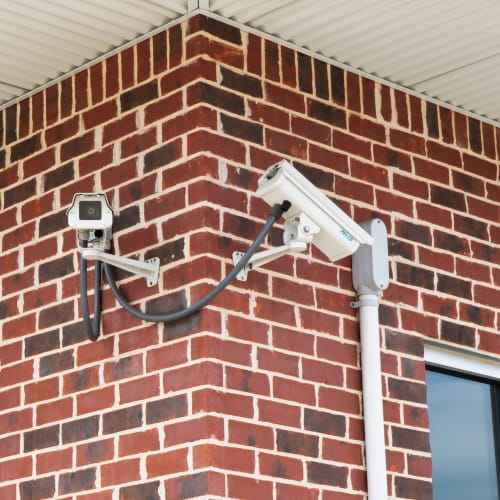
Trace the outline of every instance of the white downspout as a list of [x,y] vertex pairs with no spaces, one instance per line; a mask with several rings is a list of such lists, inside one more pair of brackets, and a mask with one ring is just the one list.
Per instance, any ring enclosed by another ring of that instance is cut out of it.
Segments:
[[358,301],[353,303],[353,307],[359,308],[363,404],[365,439],[365,451],[369,500],[387,500],[388,496],[385,445],[382,380],[379,334],[379,317],[378,312],[380,291],[388,287],[388,257],[387,234],[385,226],[379,218],[360,225],[375,239],[372,246],[362,245],[353,256],[353,283],[358,295]]
[[369,500],[388,500],[387,486],[383,405],[379,336],[378,294],[362,294],[358,296],[361,345],[362,384],[365,440],[365,453],[366,459]]

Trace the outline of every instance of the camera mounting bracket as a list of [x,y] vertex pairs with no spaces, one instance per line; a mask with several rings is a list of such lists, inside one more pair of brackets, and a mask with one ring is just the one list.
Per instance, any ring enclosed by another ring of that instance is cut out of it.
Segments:
[[[301,252],[306,250],[307,246],[313,239],[314,235],[320,232],[319,226],[312,221],[306,214],[300,213],[286,221],[284,229],[283,238],[285,244],[281,246],[255,253],[242,270],[237,274],[236,278],[241,281],[246,281],[249,271],[266,264],[286,254]],[[244,254],[241,252],[233,252],[233,264],[236,265]]]
[[160,259],[157,257],[144,261],[140,261],[135,259],[131,259],[107,253],[101,250],[93,248],[85,248],[81,250],[83,258],[87,260],[98,260],[100,261],[122,269],[133,274],[139,275],[145,278],[147,282],[147,286],[151,287],[157,284],[159,276]]

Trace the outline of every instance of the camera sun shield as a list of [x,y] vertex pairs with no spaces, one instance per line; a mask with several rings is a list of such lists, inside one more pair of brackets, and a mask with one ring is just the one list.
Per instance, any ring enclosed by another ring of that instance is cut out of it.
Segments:
[[72,204],[67,213],[69,226],[74,229],[88,231],[102,230],[104,231],[112,228],[113,212],[104,193],[78,193],[74,196]]

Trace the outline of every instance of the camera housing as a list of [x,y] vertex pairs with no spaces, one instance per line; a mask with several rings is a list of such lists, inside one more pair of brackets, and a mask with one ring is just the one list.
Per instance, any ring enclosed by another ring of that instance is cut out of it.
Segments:
[[98,230],[102,231],[111,230],[113,219],[113,211],[104,193],[78,193],[75,194],[71,205],[67,212],[69,226],[74,229],[81,231],[94,231]]
[[286,230],[288,224],[304,214],[319,228],[311,241],[331,260],[334,261],[353,254],[361,244],[368,245],[373,244],[373,237],[354,221],[286,160],[281,161],[269,167],[259,180],[256,194],[264,199],[270,206],[288,200],[292,206],[282,215],[286,219],[284,239],[286,244],[290,238],[290,232]]

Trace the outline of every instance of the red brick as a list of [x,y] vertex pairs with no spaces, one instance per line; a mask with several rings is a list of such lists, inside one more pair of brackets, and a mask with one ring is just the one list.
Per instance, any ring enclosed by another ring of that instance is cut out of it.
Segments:
[[78,170],[80,177],[102,169],[104,167],[113,163],[113,145],[108,146],[103,148],[98,151],[92,152],[85,156],[80,158],[78,164]]
[[2,458],[17,455],[21,452],[20,439],[20,435],[13,435],[0,439],[0,457]]
[[486,331],[478,330],[479,340],[479,349],[482,349],[488,352],[491,352],[496,354],[500,354],[500,336],[495,332],[490,332]]
[[487,123],[483,122],[482,124],[482,130],[483,144],[484,154],[492,159],[496,159],[495,136],[495,130],[496,128],[491,125]]
[[423,127],[422,104],[422,100],[415,96],[409,95],[410,117],[410,122],[411,130],[416,133],[423,133]]
[[361,90],[360,77],[358,74],[346,71],[346,87],[345,91],[347,103],[348,106],[351,110],[361,112]]
[[91,99],[93,104],[99,103],[103,98],[104,88],[103,75],[104,67],[104,63],[97,63],[89,68],[89,75],[90,83]]
[[213,411],[245,418],[252,418],[254,414],[252,396],[247,396],[225,392],[211,388],[206,389],[200,389],[193,392],[192,397],[193,413],[204,411]]
[[[94,463],[108,461],[112,460],[114,456],[114,438],[98,441],[94,441],[76,446],[76,462],[77,466],[82,466]],[[70,448],[66,451],[72,451]]]
[[151,73],[151,39],[146,39],[136,45],[136,55],[137,59],[136,72],[136,81],[139,83],[149,78]]
[[268,104],[264,102],[256,101],[249,99],[248,104],[250,111],[249,117],[254,121],[264,123],[268,126],[271,126],[285,131],[290,130],[290,114],[285,110]]
[[363,109],[363,113],[375,118],[377,117],[376,100],[375,94],[376,92],[376,86],[375,81],[364,77],[361,81],[362,101]]
[[254,451],[236,447],[222,446],[211,444],[201,444],[193,447],[193,465],[196,469],[201,468],[212,467],[232,471],[237,471],[249,474],[255,472],[255,455]]
[[77,414],[80,415],[87,413],[91,413],[100,410],[112,407],[115,403],[115,399],[114,388],[110,386],[82,393],[77,396]]
[[297,377],[299,374],[299,358],[298,356],[264,348],[259,348],[257,352],[257,356],[259,369],[270,371]]
[[240,163],[244,163],[245,159],[245,153],[246,149],[244,145],[239,141],[203,130],[199,130],[188,135],[187,140],[187,154],[204,153],[208,151],[215,155]]
[[320,332],[335,334],[339,331],[339,318],[336,316],[320,312],[316,310],[312,309],[301,308],[299,314],[300,314],[301,326],[305,329]]
[[423,138],[398,130],[390,130],[389,136],[391,145],[399,149],[401,149],[411,153],[415,153],[421,155],[425,155],[425,142]]
[[332,144],[334,149],[344,151],[353,155],[362,157],[370,160],[372,159],[371,144],[367,141],[353,135],[345,133],[339,130],[333,130]]
[[273,283],[272,294],[274,298],[287,301],[291,301],[310,306],[314,305],[314,296],[312,288],[302,283],[295,283],[285,279],[274,278]]
[[194,37],[187,40],[186,47],[186,57],[189,59],[197,56],[201,54],[208,56],[212,59],[237,68],[243,68],[243,55],[241,47],[239,47],[206,37],[202,34],[199,34]]
[[294,306],[277,301],[259,297],[256,302],[255,313],[258,318],[283,324],[287,324],[291,321],[294,322],[295,315]]
[[[6,387],[24,382],[34,379],[34,371],[33,373],[34,365],[33,360],[28,360],[6,367],[2,367],[2,386]],[[8,338],[5,335],[6,331],[4,322],[3,329],[4,338]]]
[[128,455],[132,455],[159,450],[160,446],[159,438],[157,429],[150,429],[144,431],[120,436],[118,446],[118,453],[120,457]]
[[103,131],[103,144],[109,143],[132,133],[136,130],[136,117],[134,113],[129,113],[112,122],[105,125]]
[[474,299],[475,304],[482,304],[493,308],[497,307],[500,302],[500,290],[491,287],[480,285],[474,285],[473,289]]
[[316,405],[316,399],[314,385],[309,383],[301,382],[276,376],[273,379],[273,396],[274,398],[292,401],[312,406]]
[[269,325],[265,322],[257,321],[254,319],[250,319],[231,314],[229,314],[226,323],[226,328],[232,337],[261,344],[267,343],[269,331]]
[[113,119],[117,115],[118,111],[116,100],[111,100],[103,103],[83,113],[83,122],[86,129],[90,129],[102,124]]
[[226,367],[225,371],[226,387],[230,389],[240,390],[254,394],[266,395],[270,396],[270,388],[269,379],[267,375],[248,370],[230,367]]
[[156,229],[154,226],[141,229],[137,229],[132,233],[125,234],[121,235],[118,241],[121,254],[124,255],[130,254],[139,250],[145,247],[152,246],[158,243],[158,239]]
[[36,456],[36,474],[41,475],[62,470],[67,469],[68,465],[72,460],[72,448],[64,448],[66,449],[44,452],[38,453]]
[[470,172],[474,174],[494,181],[498,179],[499,168],[497,164],[474,155],[464,153],[463,158],[463,167],[465,171]]
[[177,449],[175,450],[170,450],[162,453],[150,454],[146,457],[146,463],[147,477],[149,478],[174,474],[184,472],[188,469],[188,449]]
[[136,380],[120,384],[119,388],[120,394],[120,404],[136,401],[139,401],[143,399],[148,399],[159,395],[160,389],[160,380],[158,375],[154,375],[149,377],[142,377]]
[[264,93],[266,100],[284,109],[296,111],[303,114],[305,111],[305,101],[303,96],[296,92],[266,82],[264,88]]
[[242,500],[251,500],[257,498],[272,498],[273,493],[273,484],[271,481],[259,480],[254,478],[242,476],[230,475],[228,477],[228,493],[230,497],[238,498]]
[[168,423],[165,427],[165,446],[168,447],[196,441],[209,439],[224,440],[225,432],[223,418],[210,415],[194,416],[190,421],[188,426],[184,421]]
[[[353,310],[350,304],[350,299],[343,293],[326,289],[316,289],[317,308],[329,311],[335,311],[343,314],[352,316]],[[328,331],[338,336],[340,326],[340,322],[336,319],[329,318],[328,316],[324,316],[324,323]],[[309,320],[311,320],[311,313],[306,313]]]
[[31,476],[32,472],[32,456],[26,456],[24,457],[19,457],[14,459],[2,461],[0,471],[0,481],[5,482],[11,481],[25,477]]
[[337,462],[362,466],[364,462],[364,448],[359,444],[337,439],[325,439],[323,441],[322,456],[324,459]]
[[65,142],[61,146],[61,152],[60,150],[61,161],[65,162],[89,152],[94,148],[94,132],[92,131],[83,135],[76,137]]
[[21,395],[21,391],[20,387],[13,387],[15,388],[0,391],[0,411],[8,410],[12,408],[16,407],[20,405]]
[[[276,488],[276,500],[288,500],[294,498],[299,498],[305,500],[317,500],[320,494],[319,490],[309,487],[302,487],[297,485],[291,484],[281,483],[277,483]],[[336,492],[333,494],[337,495],[340,493]],[[326,490],[323,495],[327,494]]]
[[485,219],[490,220],[495,223],[500,219],[500,207],[494,205],[489,201],[480,200],[476,198],[472,197],[467,197],[467,201],[468,211],[469,216],[477,217],[481,219]]
[[174,366],[178,364],[182,364],[187,361],[187,350],[188,342],[183,341],[171,344],[148,351],[146,357],[146,368],[148,372],[153,371],[166,369]]
[[[3,247],[6,251],[8,250],[33,241],[35,238],[35,222],[30,222],[28,223],[17,227],[12,231],[4,234],[2,240]],[[26,271],[24,274],[29,275]],[[29,286],[23,286],[27,288]]]
[[235,420],[230,420],[228,426],[229,438],[229,442],[246,446],[257,447],[255,448],[274,450],[274,433],[271,427],[247,422],[243,422]]
[[119,336],[119,351],[121,354],[141,349],[155,345],[158,340],[158,331],[157,325],[153,323],[151,326],[143,328],[139,334],[135,331],[123,333]]
[[409,426],[416,427],[429,428],[429,421],[428,414],[426,409],[421,407],[409,405],[403,405],[404,419],[404,423]]
[[[56,158],[55,153],[55,148],[43,148],[45,149],[27,159],[23,163],[23,167],[24,177],[27,178],[37,175],[47,170],[55,165]],[[67,139],[67,136],[63,137]]]
[[416,197],[422,200],[429,200],[429,187],[428,183],[418,180],[413,177],[394,174],[393,181],[394,188],[399,192],[405,193],[411,196]]
[[194,81],[199,78],[203,78],[212,81],[216,81],[216,66],[214,62],[199,58],[192,61],[181,67],[174,69],[161,78],[160,83],[161,95],[165,95],[177,90]]
[[331,465],[323,462],[308,462],[307,467],[307,478],[309,482],[328,485],[343,488],[347,488],[347,483],[348,469],[345,467],[340,467],[335,465]]
[[38,426],[61,420],[67,419],[73,416],[73,399],[68,397],[68,398],[59,399],[53,402],[38,405],[36,411],[36,423]]
[[123,357],[118,360],[106,363],[104,366],[104,378],[105,382],[111,382],[140,375],[143,373],[143,369],[142,354],[138,354],[127,357]]
[[408,196],[399,196],[393,191],[376,190],[375,193],[376,204],[380,210],[391,212],[396,211],[405,215],[409,217],[413,217],[413,203],[411,199],[408,199]]
[[111,463],[108,463],[101,465],[101,484],[105,487],[107,486],[123,484],[125,477],[127,482],[136,481],[140,479],[140,458],[132,458],[134,459],[116,460]]
[[318,395],[318,405],[323,408],[328,408],[334,411],[349,413],[356,415],[361,415],[361,405],[360,394],[333,387],[320,387]]
[[302,358],[301,362],[302,366],[302,376],[305,380],[318,382],[323,384],[342,387],[343,383],[343,371],[342,367],[330,363],[317,360],[316,359]]
[[295,352],[299,352],[310,355],[314,354],[314,349],[315,339],[313,335],[275,326],[272,331],[273,345],[277,348]]
[[207,384],[221,387],[223,384],[223,369],[221,365],[211,361],[202,361],[202,362],[175,369],[169,370],[164,373],[164,387],[166,391],[176,391]]
[[[183,495],[188,495],[192,498],[208,493],[215,496],[222,497],[226,494],[226,476],[218,472],[207,470],[209,471],[198,472],[188,475],[178,476],[173,479],[166,479],[165,484],[166,498],[179,498]],[[131,500],[137,497],[130,497]]]
[[355,114],[349,116],[348,127],[350,132],[368,139],[379,142],[384,143],[386,139],[386,128],[382,125],[374,121],[360,117],[359,115],[353,115]]
[[280,456],[264,453],[259,453],[259,470],[261,474],[278,478],[282,478],[297,481],[303,481],[303,466],[302,461],[290,457]]
[[395,106],[397,114],[397,121],[400,126],[407,128],[409,125],[408,93],[394,89],[394,96]]

